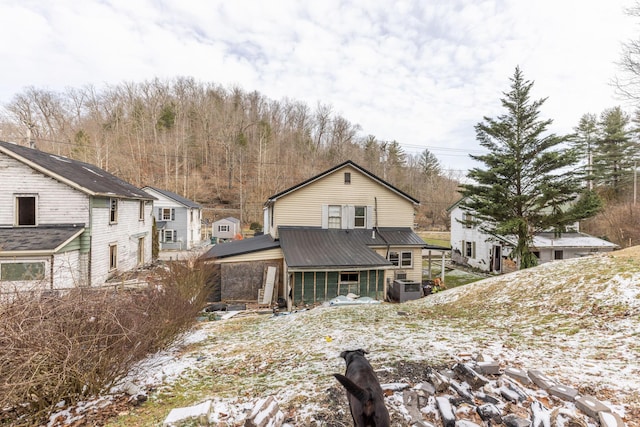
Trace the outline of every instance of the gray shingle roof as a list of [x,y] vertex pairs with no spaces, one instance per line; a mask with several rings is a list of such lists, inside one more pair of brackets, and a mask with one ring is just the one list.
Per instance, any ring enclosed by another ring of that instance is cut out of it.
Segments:
[[158,187],[146,186],[142,189],[149,188],[187,207],[192,208],[201,208],[201,206],[195,202],[190,200],[170,191],[157,188]]
[[6,254],[13,252],[26,252],[53,253],[65,245],[79,235],[85,230],[84,224],[74,224],[70,225],[52,225],[33,227],[22,227],[0,228],[0,253]]
[[204,254],[202,256],[203,259],[209,259],[222,258],[266,250],[280,247],[279,241],[275,240],[268,234],[260,236],[223,243],[217,244],[210,249]]
[[133,185],[98,167],[91,164],[78,161],[11,143],[0,141],[0,152],[18,160],[45,174],[61,181],[87,194],[106,197],[117,196],[124,198],[150,200],[156,199]]

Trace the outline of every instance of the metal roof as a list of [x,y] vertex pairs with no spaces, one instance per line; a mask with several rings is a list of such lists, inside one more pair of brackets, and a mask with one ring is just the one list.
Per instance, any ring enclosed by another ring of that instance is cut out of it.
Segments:
[[348,160],[300,183],[296,185],[269,197],[266,204],[272,203],[277,199],[287,194],[318,180],[339,170],[347,166],[351,166],[370,178],[375,181],[412,202],[417,205],[420,205],[419,201],[396,187],[373,174],[350,160]]
[[409,228],[351,229],[329,229],[302,227],[279,227],[280,242],[287,266],[292,269],[319,268],[370,268],[391,267],[392,263],[373,249],[375,247],[401,246],[424,247],[424,242]]
[[260,236],[223,243],[216,244],[204,254],[202,256],[203,259],[211,259],[222,258],[276,248],[280,247],[280,242],[274,239],[268,234]]
[[0,228],[0,255],[5,256],[15,256],[15,252],[42,253],[54,253],[63,247],[82,233],[85,229],[83,224],[70,224],[68,225],[52,225],[32,227],[20,227]]
[[69,185],[89,195],[110,197],[117,196],[124,198],[150,200],[157,199],[135,186],[94,165],[37,150],[11,143],[0,141],[0,152],[17,160],[44,174]]
[[201,206],[197,203],[181,196],[179,194],[166,190],[160,189],[156,187],[150,186],[146,186],[142,188],[143,192],[146,188],[148,188],[157,192],[189,208],[201,208]]

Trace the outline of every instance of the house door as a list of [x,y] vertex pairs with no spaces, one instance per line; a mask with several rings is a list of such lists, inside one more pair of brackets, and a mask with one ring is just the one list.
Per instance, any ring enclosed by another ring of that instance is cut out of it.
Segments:
[[501,263],[502,254],[501,256],[501,246],[497,245],[495,245],[494,247],[493,245],[492,258],[492,271],[497,272],[501,272],[502,268]]

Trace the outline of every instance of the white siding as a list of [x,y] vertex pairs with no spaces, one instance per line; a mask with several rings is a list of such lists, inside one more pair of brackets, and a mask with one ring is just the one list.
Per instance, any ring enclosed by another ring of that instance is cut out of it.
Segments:
[[[42,262],[44,265],[44,279],[36,281],[0,281],[0,293],[4,293],[16,291],[23,292],[40,292],[53,289],[65,289],[77,287],[81,284],[82,277],[79,277],[79,261],[80,255],[78,250],[58,254],[51,256],[31,256],[7,259],[0,258],[0,264],[5,263],[21,263]],[[53,276],[53,285],[52,282],[52,274]]]
[[89,223],[89,197],[85,194],[47,176],[3,154],[0,154],[0,225],[11,226],[15,225],[15,194],[32,194],[37,195],[37,225],[54,224]]
[[[151,262],[151,232],[152,226],[151,215],[152,203],[145,204],[145,221],[139,221],[139,200],[118,199],[118,220],[116,224],[109,224],[109,210],[108,199],[95,199],[92,217],[91,285],[100,285],[116,272],[122,272],[137,268],[138,246],[138,237],[145,237],[145,265]],[[111,244],[117,244],[117,271],[109,272],[109,248]]]
[[[489,235],[481,232],[476,225],[468,228],[462,222],[464,215],[464,211],[459,207],[455,207],[451,213],[451,234],[450,236],[452,249],[452,253],[458,249],[469,266],[485,271],[490,271],[491,267],[491,255],[495,242],[491,240]],[[475,249],[472,257],[466,257],[466,242],[472,242]]]

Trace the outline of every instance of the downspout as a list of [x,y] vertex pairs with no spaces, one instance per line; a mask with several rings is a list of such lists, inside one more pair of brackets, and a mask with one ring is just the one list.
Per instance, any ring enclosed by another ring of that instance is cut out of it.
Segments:
[[[374,227],[375,231],[380,237],[386,245],[386,253],[385,257],[388,261],[390,249],[390,245],[383,235],[379,232],[378,223],[378,210],[377,197],[374,197],[375,221]],[[387,280],[383,280],[383,300],[385,300],[387,295]],[[383,271],[383,278],[386,274]],[[377,282],[376,285],[377,287]]]
[[50,289],[53,290],[54,290],[54,274],[53,276],[54,270],[54,254],[51,255],[50,268]]

